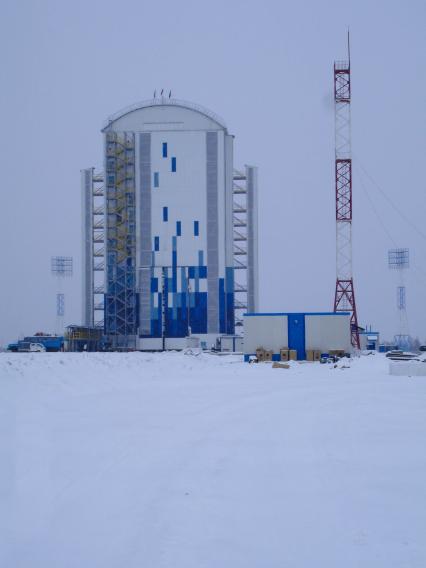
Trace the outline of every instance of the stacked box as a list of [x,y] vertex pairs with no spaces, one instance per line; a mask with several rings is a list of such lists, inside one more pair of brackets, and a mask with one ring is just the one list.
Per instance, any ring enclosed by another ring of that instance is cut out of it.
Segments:
[[313,353],[313,360],[316,361],[320,361],[321,357],[321,351],[319,350],[314,350]]
[[267,361],[272,361],[273,355],[273,351],[271,350],[265,350],[264,355],[264,360]]
[[260,347],[256,349],[256,357],[258,360],[259,361],[264,361],[265,359],[265,351],[263,347]]
[[280,349],[280,360],[283,361],[288,361],[289,359],[289,352],[287,348],[284,348]]
[[343,357],[345,353],[344,350],[329,350],[329,355],[332,356]]
[[297,350],[289,350],[289,359],[291,360],[295,360],[293,361],[297,360]]
[[306,360],[309,361],[314,361],[314,350],[306,350]]

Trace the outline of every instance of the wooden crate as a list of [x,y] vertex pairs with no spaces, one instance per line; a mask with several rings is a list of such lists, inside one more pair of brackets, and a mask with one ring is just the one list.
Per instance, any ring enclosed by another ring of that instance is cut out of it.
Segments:
[[271,350],[265,350],[264,355],[264,360],[267,361],[272,361],[273,355],[273,351]]
[[280,349],[280,360],[283,361],[288,361],[289,359],[289,351],[287,348],[284,348]]

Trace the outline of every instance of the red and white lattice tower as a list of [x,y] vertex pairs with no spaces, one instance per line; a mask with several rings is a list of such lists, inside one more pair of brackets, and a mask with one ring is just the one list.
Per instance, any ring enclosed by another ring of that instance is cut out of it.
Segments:
[[336,204],[336,269],[337,273],[334,306],[334,312],[341,312],[351,312],[351,340],[353,347],[360,348],[356,306],[352,269],[352,169],[351,146],[351,113],[350,109],[351,97],[351,83],[349,37],[348,32],[348,59],[344,61],[335,61],[334,66],[335,127],[335,182]]

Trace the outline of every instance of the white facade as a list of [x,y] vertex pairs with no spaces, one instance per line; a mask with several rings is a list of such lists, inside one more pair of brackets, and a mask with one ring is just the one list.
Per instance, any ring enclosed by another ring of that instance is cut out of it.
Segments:
[[351,352],[350,320],[350,316],[340,315],[305,315],[305,350],[320,350],[323,352],[327,352],[331,350],[343,350],[346,352]]

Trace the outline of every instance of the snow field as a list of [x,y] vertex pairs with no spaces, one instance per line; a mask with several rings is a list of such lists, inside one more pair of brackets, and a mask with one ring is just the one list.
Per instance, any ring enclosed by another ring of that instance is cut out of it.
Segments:
[[387,359],[379,355],[354,359],[348,367],[293,362],[290,369],[272,369],[270,364],[248,365],[235,356],[165,354],[35,354],[0,354],[0,566],[18,568],[134,568],[284,568],[426,567],[426,377],[389,376]]

